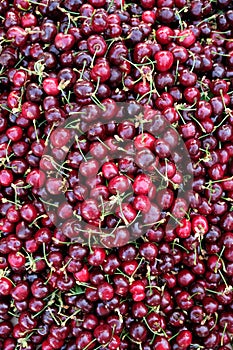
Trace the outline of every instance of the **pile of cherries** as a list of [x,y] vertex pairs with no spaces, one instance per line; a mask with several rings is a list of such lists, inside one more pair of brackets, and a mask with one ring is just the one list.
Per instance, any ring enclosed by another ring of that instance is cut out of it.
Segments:
[[141,0],[133,3],[122,0],[0,0],[0,350],[88,350],[92,349],[113,350],[230,350],[233,342],[233,162],[233,4],[231,0]]

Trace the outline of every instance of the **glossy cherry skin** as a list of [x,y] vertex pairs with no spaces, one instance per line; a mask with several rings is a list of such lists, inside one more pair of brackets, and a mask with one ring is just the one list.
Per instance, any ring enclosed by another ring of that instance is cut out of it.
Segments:
[[155,54],[154,58],[156,62],[156,69],[160,72],[165,72],[169,70],[172,66],[174,61],[174,58],[172,53],[168,51],[160,51]]
[[191,332],[187,330],[182,330],[184,331],[181,331],[178,335],[176,339],[177,344],[182,348],[187,348],[192,342],[192,334]]

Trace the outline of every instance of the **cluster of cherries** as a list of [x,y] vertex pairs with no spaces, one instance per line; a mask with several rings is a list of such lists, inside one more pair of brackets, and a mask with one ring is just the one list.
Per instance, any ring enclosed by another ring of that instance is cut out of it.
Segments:
[[233,93],[233,5],[231,0],[140,0],[133,3],[122,0],[0,0],[0,289],[0,349],[7,350],[105,350],[231,350],[233,341]]

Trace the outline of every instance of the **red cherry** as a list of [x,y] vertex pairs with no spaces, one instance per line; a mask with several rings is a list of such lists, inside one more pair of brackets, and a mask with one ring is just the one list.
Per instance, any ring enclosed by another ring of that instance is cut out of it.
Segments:
[[13,175],[11,170],[9,169],[2,169],[0,172],[0,184],[3,186],[7,187],[11,185],[13,181]]
[[92,199],[88,199],[84,201],[81,206],[81,214],[84,219],[88,221],[90,220],[94,220],[100,217],[100,209],[98,208],[98,204],[96,200]]
[[14,142],[15,142],[19,141],[22,137],[23,135],[23,131],[21,127],[17,126],[13,126],[8,129],[7,128],[6,134],[8,138]]
[[176,228],[176,232],[178,237],[181,238],[186,238],[190,236],[191,232],[191,223],[188,219],[184,218],[182,219],[181,219],[180,223]]
[[88,263],[93,266],[97,266],[101,265],[104,261],[106,257],[106,254],[104,249],[102,248],[93,248],[93,249],[92,253],[88,256]]
[[38,105],[34,103],[30,102],[24,102],[22,106],[22,116],[27,119],[31,120],[38,119],[40,116],[40,110]]
[[171,350],[171,347],[167,339],[163,336],[156,336],[155,340],[153,344],[156,348],[156,350]]
[[156,69],[160,72],[165,72],[169,70],[172,66],[174,61],[174,58],[172,53],[168,51],[160,51],[155,54],[154,58],[156,62]]
[[136,196],[133,202],[133,205],[135,209],[144,213],[147,213],[150,209],[151,205],[150,201],[148,197],[144,195],[140,195]]
[[11,267],[15,269],[18,269],[24,266],[26,261],[26,259],[24,255],[22,253],[18,252],[13,252],[8,255],[8,261]]
[[14,108],[18,108],[20,99],[20,95],[19,91],[11,91],[7,97],[7,103],[8,107],[12,109]]
[[105,41],[101,36],[97,35],[91,35],[87,40],[88,49],[91,55],[95,55],[97,57],[104,56],[104,53],[105,55],[107,49],[107,45]]
[[43,81],[43,88],[45,92],[47,95],[56,96],[60,93],[59,87],[59,83],[58,78],[45,78]]
[[145,147],[151,149],[153,152],[154,148],[154,143],[156,139],[155,138],[155,137],[148,133],[144,132],[144,133],[137,136],[135,138],[134,142],[136,149],[141,150],[145,148]]
[[189,29],[186,29],[179,32],[177,41],[180,45],[186,47],[184,48],[189,48],[191,46],[196,42],[196,38],[193,32]]
[[147,195],[152,184],[151,180],[147,175],[143,174],[141,174],[136,177],[133,184],[133,189],[135,194],[140,195]]
[[90,276],[87,266],[85,265],[80,271],[75,273],[74,275],[76,279],[80,282],[85,282],[89,281],[89,276]]
[[111,341],[109,342],[108,346],[110,350],[115,350],[119,348],[120,346],[121,340],[119,336],[115,334],[112,337]]
[[112,330],[110,326],[104,323],[95,328],[94,332],[94,336],[100,344],[108,344],[112,337]]
[[37,19],[35,15],[31,13],[28,13],[24,14],[21,18],[21,24],[23,28],[35,27],[37,24]]
[[25,204],[21,207],[20,211],[21,217],[25,220],[29,222],[33,222],[36,219],[37,215],[38,214],[36,209],[34,205],[33,207],[33,204]]
[[54,39],[55,45],[59,50],[66,51],[70,50],[74,45],[75,43],[75,37],[71,34],[58,33]]
[[130,183],[127,177],[123,175],[119,175],[112,178],[111,179],[108,186],[109,192],[113,194],[122,193],[126,192],[129,188],[130,187]]
[[166,45],[170,43],[173,40],[174,32],[170,27],[165,26],[161,26],[161,27],[157,29],[156,34],[156,38],[159,44],[160,43],[162,45]]
[[32,186],[38,188],[38,187],[42,187],[45,182],[46,177],[44,172],[38,169],[35,169],[29,172],[26,178],[26,182]]
[[109,180],[114,177],[118,175],[119,173],[119,172],[118,168],[116,164],[112,162],[105,162],[102,167],[103,176],[108,180]]
[[125,273],[130,276],[135,272],[138,266],[138,264],[136,260],[129,262],[124,262],[122,263],[122,267]]
[[16,87],[21,87],[25,84],[28,77],[27,74],[27,72],[23,70],[19,70],[17,71],[16,71],[13,77],[13,82]]
[[145,290],[145,284],[141,281],[135,280],[137,281],[132,282],[132,284],[131,284],[129,289],[130,293],[132,293],[134,296],[134,300],[136,301],[140,301],[142,300],[139,296],[139,299],[141,299],[141,300],[136,300],[137,299],[137,295],[141,296],[142,295],[144,294]]
[[70,132],[68,129],[62,128],[57,128],[57,129],[53,131],[50,137],[51,142],[54,147],[61,148],[67,144],[71,137]]
[[10,279],[9,279],[5,277],[1,277],[0,280],[0,294],[1,296],[5,296],[9,295],[13,287],[13,285]]
[[111,72],[109,64],[99,62],[101,63],[96,63],[92,69],[90,73],[91,75],[92,80],[93,80],[96,82],[100,81],[99,82],[103,83],[105,82],[110,78]]
[[22,28],[18,26],[13,26],[9,28],[7,32],[7,38],[8,40],[12,40],[12,44],[18,47],[21,47],[25,45],[27,40],[28,35],[26,31]]
[[207,219],[206,218],[206,217],[199,215],[198,215],[194,217],[191,222],[193,232],[200,235],[203,235],[207,233],[209,228]]
[[116,208],[115,212],[118,217],[121,218],[126,225],[134,220],[137,214],[137,213],[131,205],[126,203],[122,203],[119,207]]
[[100,299],[104,301],[108,301],[112,299],[114,295],[114,290],[110,283],[105,282],[99,285],[98,284],[97,291],[98,295]]
[[191,345],[192,341],[192,333],[190,331],[186,330],[182,330],[178,335],[176,338],[176,341],[179,346],[183,349],[185,349]]

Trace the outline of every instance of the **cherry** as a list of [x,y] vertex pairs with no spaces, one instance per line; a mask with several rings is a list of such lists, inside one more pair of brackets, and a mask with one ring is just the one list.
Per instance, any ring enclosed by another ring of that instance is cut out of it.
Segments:
[[185,270],[185,269],[180,272],[179,273],[177,277],[177,280],[179,284],[183,287],[187,286],[193,282],[194,282],[195,277],[194,274],[192,274],[189,270]]
[[88,349],[93,349],[95,345],[95,342],[93,342],[93,338],[91,333],[86,331],[87,332],[82,332],[78,337],[76,341],[77,348],[81,350],[84,346],[85,347]]
[[57,78],[45,78],[43,81],[43,88],[45,92],[47,95],[56,96],[60,93],[59,87],[59,83]]
[[142,244],[139,250],[139,252],[142,256],[143,257],[150,261],[151,261],[155,260],[158,254],[158,250],[155,244],[154,244],[147,242]]
[[123,203],[118,207],[116,208],[115,212],[117,216],[123,220],[126,224],[132,222],[135,218],[137,214],[133,207],[129,204]]
[[108,180],[109,180],[114,177],[118,175],[119,173],[118,167],[117,167],[115,163],[111,162],[105,162],[102,167],[103,176]]
[[144,213],[148,212],[150,209],[151,205],[150,201],[147,196],[143,195],[140,195],[136,196],[133,202],[133,205],[135,209]]
[[26,31],[22,28],[18,26],[13,26],[9,28],[7,32],[7,38],[8,40],[12,40],[13,45],[14,45],[18,47],[22,46],[26,44],[27,37],[28,35]]
[[135,322],[130,326],[130,328],[129,333],[130,331],[130,336],[131,336],[133,340],[142,342],[143,341],[145,340],[147,336],[147,332],[146,328],[143,323]]
[[154,58],[156,62],[156,69],[160,72],[165,72],[169,70],[172,66],[174,61],[174,58],[172,53],[168,51],[160,51],[155,54]]
[[176,339],[177,344],[182,348],[186,348],[191,345],[192,341],[192,334],[191,332],[187,330],[182,330],[184,331],[181,331],[178,335]]
[[107,47],[106,43],[101,36],[97,35],[91,35],[87,40],[88,49],[91,55],[94,55],[98,57],[102,56],[106,53]]
[[182,31],[180,31],[178,39],[177,38],[178,43],[186,48],[188,48],[193,45],[196,41],[196,39],[194,34],[190,29],[186,29]]
[[167,339],[163,336],[156,336],[156,337],[153,344],[155,345],[153,346],[156,346],[158,350],[171,350],[171,347]]
[[20,214],[23,219],[29,222],[31,222],[35,220],[37,216],[37,211],[35,207],[31,204],[26,204],[22,206],[20,210]]
[[14,300],[18,301],[22,301],[26,300],[28,296],[30,291],[29,286],[27,282],[20,282],[12,289],[11,294]]
[[101,265],[104,261],[106,256],[105,252],[103,248],[94,248],[93,252],[88,256],[88,263],[93,266],[97,266]]
[[193,218],[191,223],[193,232],[199,234],[203,235],[207,233],[208,231],[208,224],[207,220],[204,216],[198,215],[197,216]]
[[2,296],[6,296],[10,294],[12,289],[13,285],[10,279],[9,279],[5,277],[1,277],[0,280],[1,281],[0,288],[0,295]]
[[9,169],[4,169],[0,171],[0,182],[1,186],[6,186],[4,187],[10,186],[13,181],[13,175],[11,170]]
[[21,268],[25,265],[26,259],[24,255],[22,253],[18,252],[13,252],[8,255],[8,261],[11,267],[15,269],[19,269]]
[[22,106],[22,116],[27,119],[31,120],[38,119],[40,117],[40,113],[39,106],[37,104],[30,102],[24,102]]
[[108,188],[109,192],[113,194],[122,193],[126,192],[130,187],[130,185],[129,181],[127,177],[123,175],[117,175],[119,176],[115,176],[109,180]]
[[174,36],[174,31],[169,27],[165,26],[161,26],[157,31],[156,34],[156,38],[159,43],[163,45],[167,45],[168,44],[172,41],[172,37]]
[[176,300],[177,304],[182,308],[185,310],[186,310],[190,309],[193,305],[194,303],[192,299],[190,298],[190,294],[188,292],[184,291],[182,292],[181,292],[177,295]]
[[84,266],[82,269],[74,274],[75,278],[80,282],[87,282],[89,279],[89,274],[87,266]]
[[75,37],[71,34],[67,34],[59,33],[55,36],[54,43],[55,41],[55,46],[60,50],[69,50],[74,46],[75,42]]
[[32,318],[30,313],[26,311],[25,311],[21,313],[19,319],[19,323],[21,330],[31,330],[36,327],[37,323],[37,321]]
[[[0,148],[1,163],[0,176],[0,223],[2,234],[0,242],[2,281],[0,311],[2,337],[0,347],[14,349],[20,345],[32,349],[41,343],[42,349],[92,349],[106,347],[110,349],[153,349],[219,348],[224,349],[231,344],[232,312],[233,241],[231,235],[233,228],[231,205],[233,190],[231,158],[233,154],[231,109],[233,102],[230,92],[233,74],[233,46],[230,40],[233,19],[230,0],[219,0],[218,4],[224,13],[217,13],[213,5],[205,1],[167,0],[142,0],[138,3],[130,4],[117,0],[110,4],[104,0],[90,0],[88,4],[73,0],[61,4],[56,0],[47,4],[45,0],[36,8],[24,0],[14,0],[11,6],[4,0],[0,3],[0,14],[4,21],[0,32],[1,44],[0,63],[3,68],[1,75]],[[101,248],[94,240],[88,243],[90,233],[102,229],[111,229],[112,234],[101,236]],[[12,329],[10,318],[15,312],[19,314]],[[77,129],[84,133],[70,145]],[[190,159],[187,164],[182,154],[187,149]],[[70,318],[79,309],[82,317]],[[80,26],[73,26],[74,15]],[[51,150],[50,157],[43,156]],[[71,116],[74,123],[68,123]]]
[[190,236],[191,232],[191,224],[189,220],[185,218],[184,217],[181,221],[179,226],[177,227],[176,228],[176,232],[178,237],[182,238],[186,238]]
[[149,189],[151,185],[152,184],[150,179],[147,175],[143,174],[141,174],[136,177],[133,184],[133,189],[135,194],[140,195],[147,195],[149,191]]
[[35,298],[41,299],[45,298],[48,294],[49,290],[48,286],[44,285],[43,284],[42,280],[38,279],[34,281],[31,286],[31,292]]
[[11,128],[7,129],[6,134],[9,139],[14,142],[18,141],[22,138],[23,134],[23,129],[18,126],[12,126]]
[[155,137],[150,134],[145,132],[142,136],[142,134],[137,136],[136,137],[134,142],[136,149],[141,150],[145,148],[145,147],[150,149],[153,150],[153,146],[155,141]]
[[104,325],[100,325],[94,329],[94,335],[98,342],[102,344],[105,344],[109,342],[111,338],[111,327],[106,324],[102,324]]
[[34,28],[37,24],[37,20],[36,16],[35,16],[32,14],[28,13],[23,16],[22,15],[21,22],[23,28],[31,27],[33,26]]
[[109,283],[105,282],[99,285],[98,284],[97,292],[100,299],[104,301],[108,301],[112,299],[114,295],[114,291],[112,286]]
[[155,141],[154,148],[154,149],[157,154],[160,158],[166,158],[170,156],[170,147],[168,143],[162,139],[158,139]]

